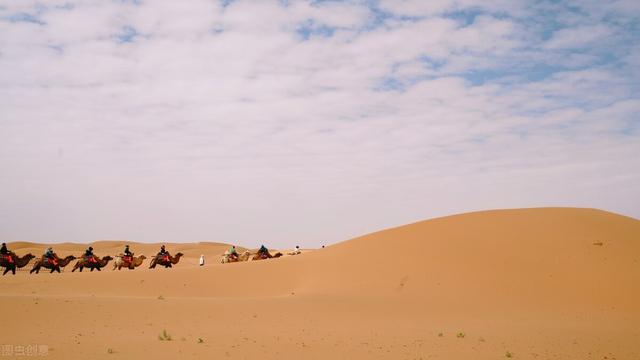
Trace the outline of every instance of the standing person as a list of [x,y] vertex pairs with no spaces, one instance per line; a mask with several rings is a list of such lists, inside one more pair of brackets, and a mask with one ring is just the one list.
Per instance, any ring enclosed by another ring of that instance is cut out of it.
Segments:
[[199,260],[199,265],[202,266],[204,265],[205,261],[204,255],[202,253]]

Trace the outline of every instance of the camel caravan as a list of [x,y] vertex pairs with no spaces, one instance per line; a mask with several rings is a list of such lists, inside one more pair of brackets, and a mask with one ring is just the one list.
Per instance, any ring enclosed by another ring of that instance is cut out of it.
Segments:
[[[220,262],[224,264],[227,263],[249,261],[263,260],[267,259],[276,258],[283,256],[282,252],[278,252],[272,255],[267,248],[262,244],[260,248],[254,255],[248,250],[244,251],[242,254],[238,254],[235,246],[233,246],[222,255]],[[287,255],[297,255],[301,253],[299,246],[296,246],[295,250],[291,252],[287,253]]]
[[[96,270],[100,271],[108,265],[110,261],[114,261],[112,270],[120,270],[123,268],[133,270],[141,265],[147,257],[145,255],[135,256],[130,250],[127,244],[124,251],[115,257],[107,256],[99,257],[93,253],[93,247],[89,247],[81,257],[71,255],[61,258],[49,247],[43,255],[34,262],[30,274],[34,273],[38,274],[42,268],[50,270],[50,273],[56,272],[60,273],[72,260],[77,260],[72,269],[72,273],[78,270],[81,272],[86,268],[90,271]],[[4,242],[0,250],[0,266],[5,268],[3,275],[6,275],[10,271],[15,275],[16,269],[25,267],[32,259],[37,258],[32,254],[28,254],[22,257],[17,256],[14,252],[8,250]],[[158,265],[169,268],[178,263],[183,254],[178,252],[174,257],[162,245],[160,252],[155,257],[151,259],[150,269],[154,268]]]
[[[81,273],[86,267],[90,271],[96,270],[100,271],[113,261],[113,270],[119,270],[123,268],[133,270],[142,265],[147,258],[145,255],[134,256],[127,244],[123,252],[114,257],[108,255],[99,257],[93,253],[93,247],[89,247],[82,256],[78,257],[71,255],[61,258],[49,247],[43,255],[39,258],[30,253],[20,257],[13,252],[8,250],[4,242],[0,250],[0,268],[4,266],[3,276],[10,272],[15,275],[17,269],[24,268],[32,259],[36,259],[29,274],[39,273],[42,268],[55,272],[61,273],[63,269],[73,261],[77,260],[71,271],[79,270]],[[282,253],[278,252],[272,255],[263,244],[255,254],[248,250],[239,255],[234,245],[221,256],[221,263],[227,263],[262,260],[282,257]],[[150,259],[149,269],[154,269],[158,266],[166,268],[170,268],[178,263],[184,254],[179,252],[172,256],[162,245],[158,254]],[[295,250],[286,255],[296,255],[302,253],[297,245]],[[200,265],[204,265],[204,254],[200,260]]]

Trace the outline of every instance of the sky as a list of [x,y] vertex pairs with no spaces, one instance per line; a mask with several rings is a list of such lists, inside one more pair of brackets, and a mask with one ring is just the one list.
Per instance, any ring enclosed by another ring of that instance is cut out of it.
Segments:
[[553,206],[592,207],[640,218],[640,1],[634,0],[521,1],[517,0],[380,0],[360,1],[126,0],[66,1],[0,0],[0,237],[3,241],[74,242],[115,239],[149,242],[218,241],[250,246],[317,247],[386,228],[440,216],[484,209]]

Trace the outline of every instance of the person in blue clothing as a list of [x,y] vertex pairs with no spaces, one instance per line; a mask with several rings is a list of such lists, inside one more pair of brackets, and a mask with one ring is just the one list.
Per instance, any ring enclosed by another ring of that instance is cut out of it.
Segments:
[[56,263],[57,259],[57,256],[53,250],[52,247],[49,247],[44,254],[43,257],[45,260],[51,263]]

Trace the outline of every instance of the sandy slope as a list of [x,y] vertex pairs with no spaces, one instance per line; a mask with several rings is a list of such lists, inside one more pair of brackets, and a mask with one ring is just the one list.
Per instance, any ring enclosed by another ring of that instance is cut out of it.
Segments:
[[[183,251],[187,257],[173,269],[114,271],[29,275],[25,272],[0,278],[0,303],[12,328],[0,332],[0,344],[47,344],[50,348],[48,358],[143,358],[153,357],[209,358],[326,359],[331,358],[402,359],[506,359],[507,351],[518,359],[640,359],[640,239],[640,221],[602,211],[587,209],[552,208],[479,212],[435,219],[375,233],[302,255],[266,261],[218,265],[218,257],[228,246],[224,244],[169,244],[171,252]],[[98,255],[120,253],[123,242],[98,242],[94,246]],[[42,244],[14,243],[9,246],[21,254],[43,250]],[[78,254],[86,245],[55,245],[60,255]],[[136,253],[156,253],[158,245],[134,244]],[[172,336],[173,341],[159,341],[158,334],[165,328]],[[201,252],[207,256],[207,267],[195,265]]]

